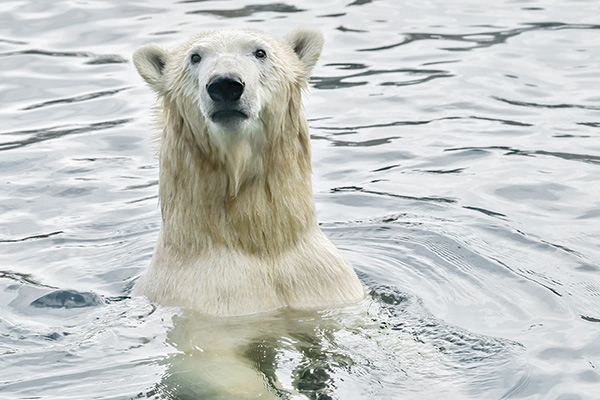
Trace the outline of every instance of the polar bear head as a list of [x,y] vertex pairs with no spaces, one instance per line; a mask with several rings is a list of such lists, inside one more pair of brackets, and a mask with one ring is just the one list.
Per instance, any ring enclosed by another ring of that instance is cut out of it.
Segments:
[[307,86],[308,78],[322,50],[323,40],[321,33],[314,29],[302,28],[293,31],[281,39],[256,30],[227,29],[204,32],[171,49],[152,43],[143,46],[134,53],[134,63],[141,76],[159,96],[163,113],[163,129],[188,130],[205,157],[222,164],[226,164],[235,192],[244,174],[250,176],[263,162],[257,161],[269,146],[288,131],[294,131],[295,137],[306,122],[302,112],[301,93]]

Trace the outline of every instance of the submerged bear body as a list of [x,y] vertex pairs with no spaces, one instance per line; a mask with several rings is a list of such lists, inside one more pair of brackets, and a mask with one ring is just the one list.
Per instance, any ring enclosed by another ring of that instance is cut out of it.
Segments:
[[151,264],[134,288],[135,292],[161,304],[179,306],[214,315],[242,315],[285,307],[312,308],[355,302],[364,297],[364,290],[351,266],[318,227],[312,195],[309,132],[302,105],[302,93],[307,87],[308,77],[320,54],[323,40],[319,32],[308,29],[299,29],[280,39],[255,30],[221,30],[202,33],[172,50],[150,43],[135,52],[134,61],[139,73],[159,96],[160,149],[159,196],[162,215],[162,226]]

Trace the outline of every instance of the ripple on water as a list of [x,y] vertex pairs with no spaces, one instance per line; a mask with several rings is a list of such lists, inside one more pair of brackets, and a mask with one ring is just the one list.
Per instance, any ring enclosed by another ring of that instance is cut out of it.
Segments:
[[[378,282],[385,281],[380,274],[391,276],[404,273],[398,265],[404,263],[392,241],[423,243],[431,253],[422,255],[424,259],[409,266],[420,275],[419,280],[435,280],[442,288],[440,262],[436,257],[446,259],[449,267],[473,274],[473,260],[455,255],[458,250],[428,237],[432,236],[411,223],[397,227],[394,223],[407,217],[397,216],[378,223],[325,226],[326,231],[338,244],[355,243],[353,235],[365,236],[364,245],[374,250],[369,261],[363,263],[361,249],[354,246],[348,254],[357,267],[369,291],[369,297],[360,305],[318,312],[282,311],[267,315],[222,321],[183,313],[170,322],[173,311],[163,310],[159,321],[142,300],[115,299],[98,308],[90,307],[105,303],[92,293],[81,293],[61,289],[52,291],[24,275],[3,273],[1,282],[12,300],[5,299],[12,309],[3,319],[19,329],[5,327],[9,334],[4,353],[11,354],[5,361],[18,374],[22,360],[60,361],[49,378],[42,367],[30,370],[26,380],[9,380],[5,387],[13,393],[29,394],[35,385],[39,393],[50,392],[78,378],[78,392],[92,382],[87,377],[91,372],[111,383],[129,367],[128,376],[137,377],[152,370],[151,375],[139,381],[148,383],[146,396],[153,398],[183,398],[209,394],[220,399],[204,378],[213,376],[209,369],[215,365],[204,356],[221,324],[225,323],[224,335],[229,336],[245,359],[251,360],[275,391],[285,398],[290,393],[299,393],[311,398],[393,398],[418,395],[425,399],[444,395],[456,398],[496,398],[509,397],[519,392],[529,378],[524,346],[513,341],[481,335],[447,324],[429,312],[414,294]],[[129,386],[138,389],[130,380],[119,389],[126,394]],[[151,376],[162,377],[157,385],[151,384]],[[33,347],[29,350],[17,342],[22,340]],[[75,393],[65,387],[65,394]],[[98,327],[89,331],[90,323]]]

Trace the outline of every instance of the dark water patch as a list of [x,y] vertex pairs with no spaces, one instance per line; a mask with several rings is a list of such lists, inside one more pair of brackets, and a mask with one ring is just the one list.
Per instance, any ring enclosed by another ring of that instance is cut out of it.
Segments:
[[470,150],[471,151],[480,151],[499,150],[504,151],[506,156],[515,155],[530,157],[534,157],[537,155],[551,156],[566,160],[581,162],[589,164],[600,164],[600,156],[559,152],[554,152],[539,150],[530,151],[513,148],[506,146],[486,146],[484,147],[465,147],[445,149],[444,151],[450,152]]
[[362,188],[364,187],[350,186],[344,187],[337,187],[330,190],[332,193],[347,192],[357,192],[376,195],[380,196],[384,196],[398,198],[408,200],[412,200],[419,201],[440,203],[451,204],[456,203],[456,200],[447,198],[439,197],[416,197],[396,194],[392,193],[369,190]]
[[583,105],[575,104],[562,103],[558,104],[545,104],[512,100],[507,99],[496,96],[490,96],[495,100],[515,106],[526,107],[540,108],[557,109],[569,109],[576,108],[574,109],[596,110],[594,111],[600,110],[600,106]]
[[453,169],[450,169],[446,170],[442,169],[436,170],[418,170],[418,171],[427,173],[436,174],[459,174],[465,171],[468,168],[457,168]]
[[[103,299],[105,303],[116,303],[124,301],[131,299],[131,296],[125,295],[121,295],[123,296],[114,296],[104,297]],[[157,309],[156,308],[156,306],[152,305],[153,310]]]
[[558,22],[535,22],[531,23],[525,23],[524,25],[531,27],[532,30],[569,30],[600,30],[600,24],[573,24]]
[[15,51],[0,53],[0,57],[7,57],[17,55],[37,55],[55,57],[73,57],[86,58],[90,57],[90,54],[85,52],[73,52],[57,51],[53,51],[33,49],[23,50]]
[[152,33],[150,34],[156,36],[167,35],[173,35],[179,33],[179,31],[172,30],[169,30],[165,31],[161,31]]
[[577,138],[583,138],[585,139],[593,137],[589,135],[581,135],[565,134],[561,134],[559,135],[554,135],[551,137],[556,138],[566,139]]
[[128,63],[129,61],[128,59],[114,54],[108,55],[94,55],[92,60],[85,62],[85,64],[92,65],[115,64],[119,64]]
[[22,273],[11,271],[0,271],[0,279],[9,279],[22,284],[33,285],[31,286],[49,288],[55,289],[56,287],[44,284],[34,278],[32,274]]
[[525,123],[512,120],[504,119],[493,118],[477,116],[471,116],[468,118],[476,120],[481,120],[493,122],[499,122],[503,124],[511,126],[528,127],[534,126],[533,124]]
[[444,149],[445,152],[461,152],[468,151],[485,153],[489,153],[490,150],[500,150],[506,152],[505,155],[518,155],[531,156],[531,154],[527,152],[506,146],[483,146],[481,147],[463,147]]
[[350,88],[359,86],[363,86],[371,83],[367,81],[349,82],[342,81],[350,77],[311,77],[310,82],[315,88],[320,89],[324,89],[328,90],[333,89],[337,89]]
[[225,18],[234,18],[247,17],[259,13],[269,12],[278,13],[297,13],[307,11],[304,9],[299,9],[294,6],[283,3],[271,3],[273,4],[250,5],[237,9],[216,9],[202,10],[188,11],[187,14],[208,14]]
[[334,13],[332,14],[318,15],[317,18],[337,18],[342,17],[346,15],[346,13]]
[[600,265],[594,265],[586,263],[582,263],[576,267],[577,270],[585,272],[590,272],[595,273],[600,272]]
[[545,155],[560,158],[565,160],[581,162],[598,165],[600,164],[600,156],[567,153],[561,152],[537,151],[535,151],[531,154]]
[[[332,134],[336,136],[353,135],[359,133],[358,131],[350,130],[346,131],[327,132],[328,134]],[[319,135],[311,134],[310,136],[311,140],[317,139],[332,140],[328,137]]]
[[410,69],[400,68],[402,69],[384,70],[369,70],[362,72],[342,76],[332,77],[323,77],[313,76],[310,81],[315,88],[324,90],[344,88],[365,85],[371,83],[368,81],[348,82],[345,80],[356,78],[360,78],[377,75],[400,73],[404,73],[408,75],[427,75],[425,77],[404,82],[391,82],[383,83],[384,86],[388,85],[402,86],[416,84],[426,82],[433,79],[451,77],[454,75],[447,71],[441,70],[419,69]]
[[121,157],[102,157],[80,158],[73,158],[74,161],[86,161],[93,162],[100,161],[121,163],[122,162],[127,162],[131,161],[131,158],[127,157],[119,156]]
[[[319,223],[319,224],[323,230],[327,230],[331,235],[340,233],[334,229],[330,232],[328,231],[333,227],[342,228],[346,228],[365,224],[376,231],[386,231],[390,229],[386,224],[400,224],[413,225],[413,222],[407,222],[410,215],[407,213],[397,213],[383,216],[357,220],[347,221],[342,221],[323,223]],[[355,271],[361,276],[366,280],[370,278],[359,271]],[[419,223],[415,224],[419,226]],[[343,232],[346,234],[349,232]]]
[[92,307],[106,304],[101,297],[91,292],[80,292],[73,290],[56,290],[41,297],[35,300],[30,305],[37,308],[62,308],[66,309],[77,308]]
[[52,332],[52,333],[41,335],[41,337],[45,340],[52,341],[56,341],[67,336],[71,334],[68,332]]
[[[327,137],[315,135],[311,135],[311,139],[324,139],[330,142],[333,146],[338,147],[369,147],[378,146],[391,143],[395,139],[400,138],[396,136],[385,138],[368,140],[359,142],[355,141],[347,141],[335,140]],[[355,132],[345,132],[345,134],[350,134]]]
[[401,166],[401,164],[395,164],[393,165],[387,166],[376,169],[371,171],[372,172],[378,172],[385,171]]
[[344,26],[340,26],[336,28],[336,29],[342,32],[347,32],[362,33],[366,33],[369,31],[364,30],[348,28]]
[[125,231],[117,231],[120,225],[120,221],[113,220],[109,222],[101,222],[95,221],[91,222],[86,226],[88,235],[71,235],[67,237],[60,237],[53,240],[53,244],[65,247],[74,247],[97,248],[112,247],[123,244],[131,243],[131,241],[143,236],[146,232],[132,229]]
[[41,234],[29,236],[24,238],[14,239],[0,239],[0,243],[14,243],[27,241],[32,240],[42,239],[50,237],[64,233],[63,231],[57,231],[46,234]]
[[126,90],[131,89],[131,87],[126,87],[122,88],[112,90],[102,91],[66,98],[65,98],[34,104],[21,109],[24,110],[30,110],[50,106],[58,104],[65,104],[81,102],[95,99],[103,97],[108,97]]
[[0,43],[4,43],[14,45],[26,45],[29,43],[25,42],[12,39],[8,39],[0,38]]
[[0,143],[0,151],[6,150],[10,150],[49,140],[59,138],[66,136],[90,132],[109,129],[131,122],[133,119],[122,119],[93,123],[86,125],[77,126],[73,127],[69,126],[57,126],[48,128],[44,128],[32,130],[26,130],[7,132],[1,132],[0,136],[5,135],[31,135],[31,137],[25,140]]
[[0,57],[6,57],[24,55],[34,55],[54,57],[92,58],[85,64],[101,64],[124,63],[128,63],[127,59],[115,54],[100,55],[89,52],[76,52],[54,51],[34,49],[27,50],[23,50],[0,53]]
[[132,200],[127,202],[127,204],[133,204],[142,202],[150,200],[158,199],[158,195],[152,195],[154,196],[149,196],[138,199]]
[[582,254],[564,245],[562,245],[550,242],[542,239],[540,242],[546,244],[564,252],[574,255],[579,258],[583,258]]
[[577,124],[579,125],[591,127],[596,128],[600,128],[600,122],[578,122]]
[[565,188],[562,186],[551,184],[521,185],[513,184],[515,185],[507,184],[507,185],[499,187],[494,191],[495,194],[508,200],[519,202],[525,201],[540,202],[553,202],[558,201],[560,197],[559,194]]
[[584,315],[579,316],[584,320],[589,322],[600,323],[600,318],[593,317]]
[[76,198],[89,195],[92,192],[98,188],[95,187],[72,187],[61,191],[53,195],[60,198]]
[[444,60],[442,61],[437,61],[429,62],[421,64],[423,66],[427,66],[445,64],[452,64],[459,63],[462,61],[460,60]]
[[522,270],[515,268],[510,267],[508,264],[495,257],[490,257],[490,261],[491,260],[497,263],[513,273],[549,291],[554,295],[558,297],[563,297],[563,295],[554,287],[549,283],[543,281],[548,281],[548,278],[542,274],[540,274],[530,270]]
[[508,217],[507,216],[501,213],[496,212],[488,210],[483,208],[470,206],[463,206],[463,208],[476,211],[484,214],[488,216],[504,218]]
[[404,34],[404,40],[388,45],[376,47],[359,49],[356,51],[367,52],[388,50],[407,45],[414,42],[430,40],[453,41],[464,42],[474,45],[467,48],[445,48],[442,50],[472,50],[478,48],[490,47],[495,44],[504,43],[508,37],[515,36],[523,32],[514,33],[510,31],[504,31],[502,32],[490,32],[471,34],[463,34],[465,35],[455,34],[427,33],[408,33]]
[[498,31],[488,31],[476,33],[462,34],[426,33],[414,32],[416,33],[405,33],[402,41],[388,45],[376,47],[359,49],[357,51],[369,52],[387,50],[419,41],[431,40],[452,41],[467,43],[472,46],[466,47],[459,47],[443,48],[440,50],[453,51],[467,51],[489,47],[500,44],[504,44],[510,39],[527,32],[536,31],[552,30],[573,29],[593,30],[600,29],[600,25],[586,24],[568,24],[556,22],[550,22],[546,23],[534,23],[528,24],[525,27]]
[[336,69],[341,70],[355,70],[364,69],[368,68],[368,65],[364,64],[356,63],[328,63],[330,64],[325,64],[325,66],[332,67],[336,67]]
[[379,128],[393,127],[400,126],[407,126],[426,125],[435,122],[446,120],[454,120],[461,119],[461,117],[444,117],[436,119],[429,120],[407,121],[397,121],[386,123],[382,123],[366,125],[362,125],[346,127],[317,126],[311,126],[312,129],[322,130],[339,131],[357,131],[362,129]]
[[374,1],[372,0],[356,0],[351,3],[348,4],[347,7],[354,6],[359,6],[371,3]]
[[421,84],[435,79],[444,78],[449,78],[455,76],[452,74],[438,74],[436,75],[432,75],[418,79],[409,80],[405,81],[384,82],[379,85],[381,86],[407,86]]
[[147,183],[139,185],[131,185],[124,188],[124,190],[133,190],[142,189],[150,187],[157,186],[158,184],[158,180],[154,180]]
[[592,208],[592,209],[586,211],[582,214],[575,219],[580,220],[593,219],[600,218],[600,209],[595,208],[597,209]]

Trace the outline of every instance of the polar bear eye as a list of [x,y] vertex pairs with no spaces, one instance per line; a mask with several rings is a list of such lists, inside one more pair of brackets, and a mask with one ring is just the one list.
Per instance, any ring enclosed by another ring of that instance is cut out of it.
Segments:
[[255,57],[259,59],[263,59],[266,58],[267,55],[265,51],[261,49],[259,49],[254,52]]
[[201,60],[201,56],[199,54],[195,53],[191,55],[191,60],[192,64],[196,64],[200,62]]

